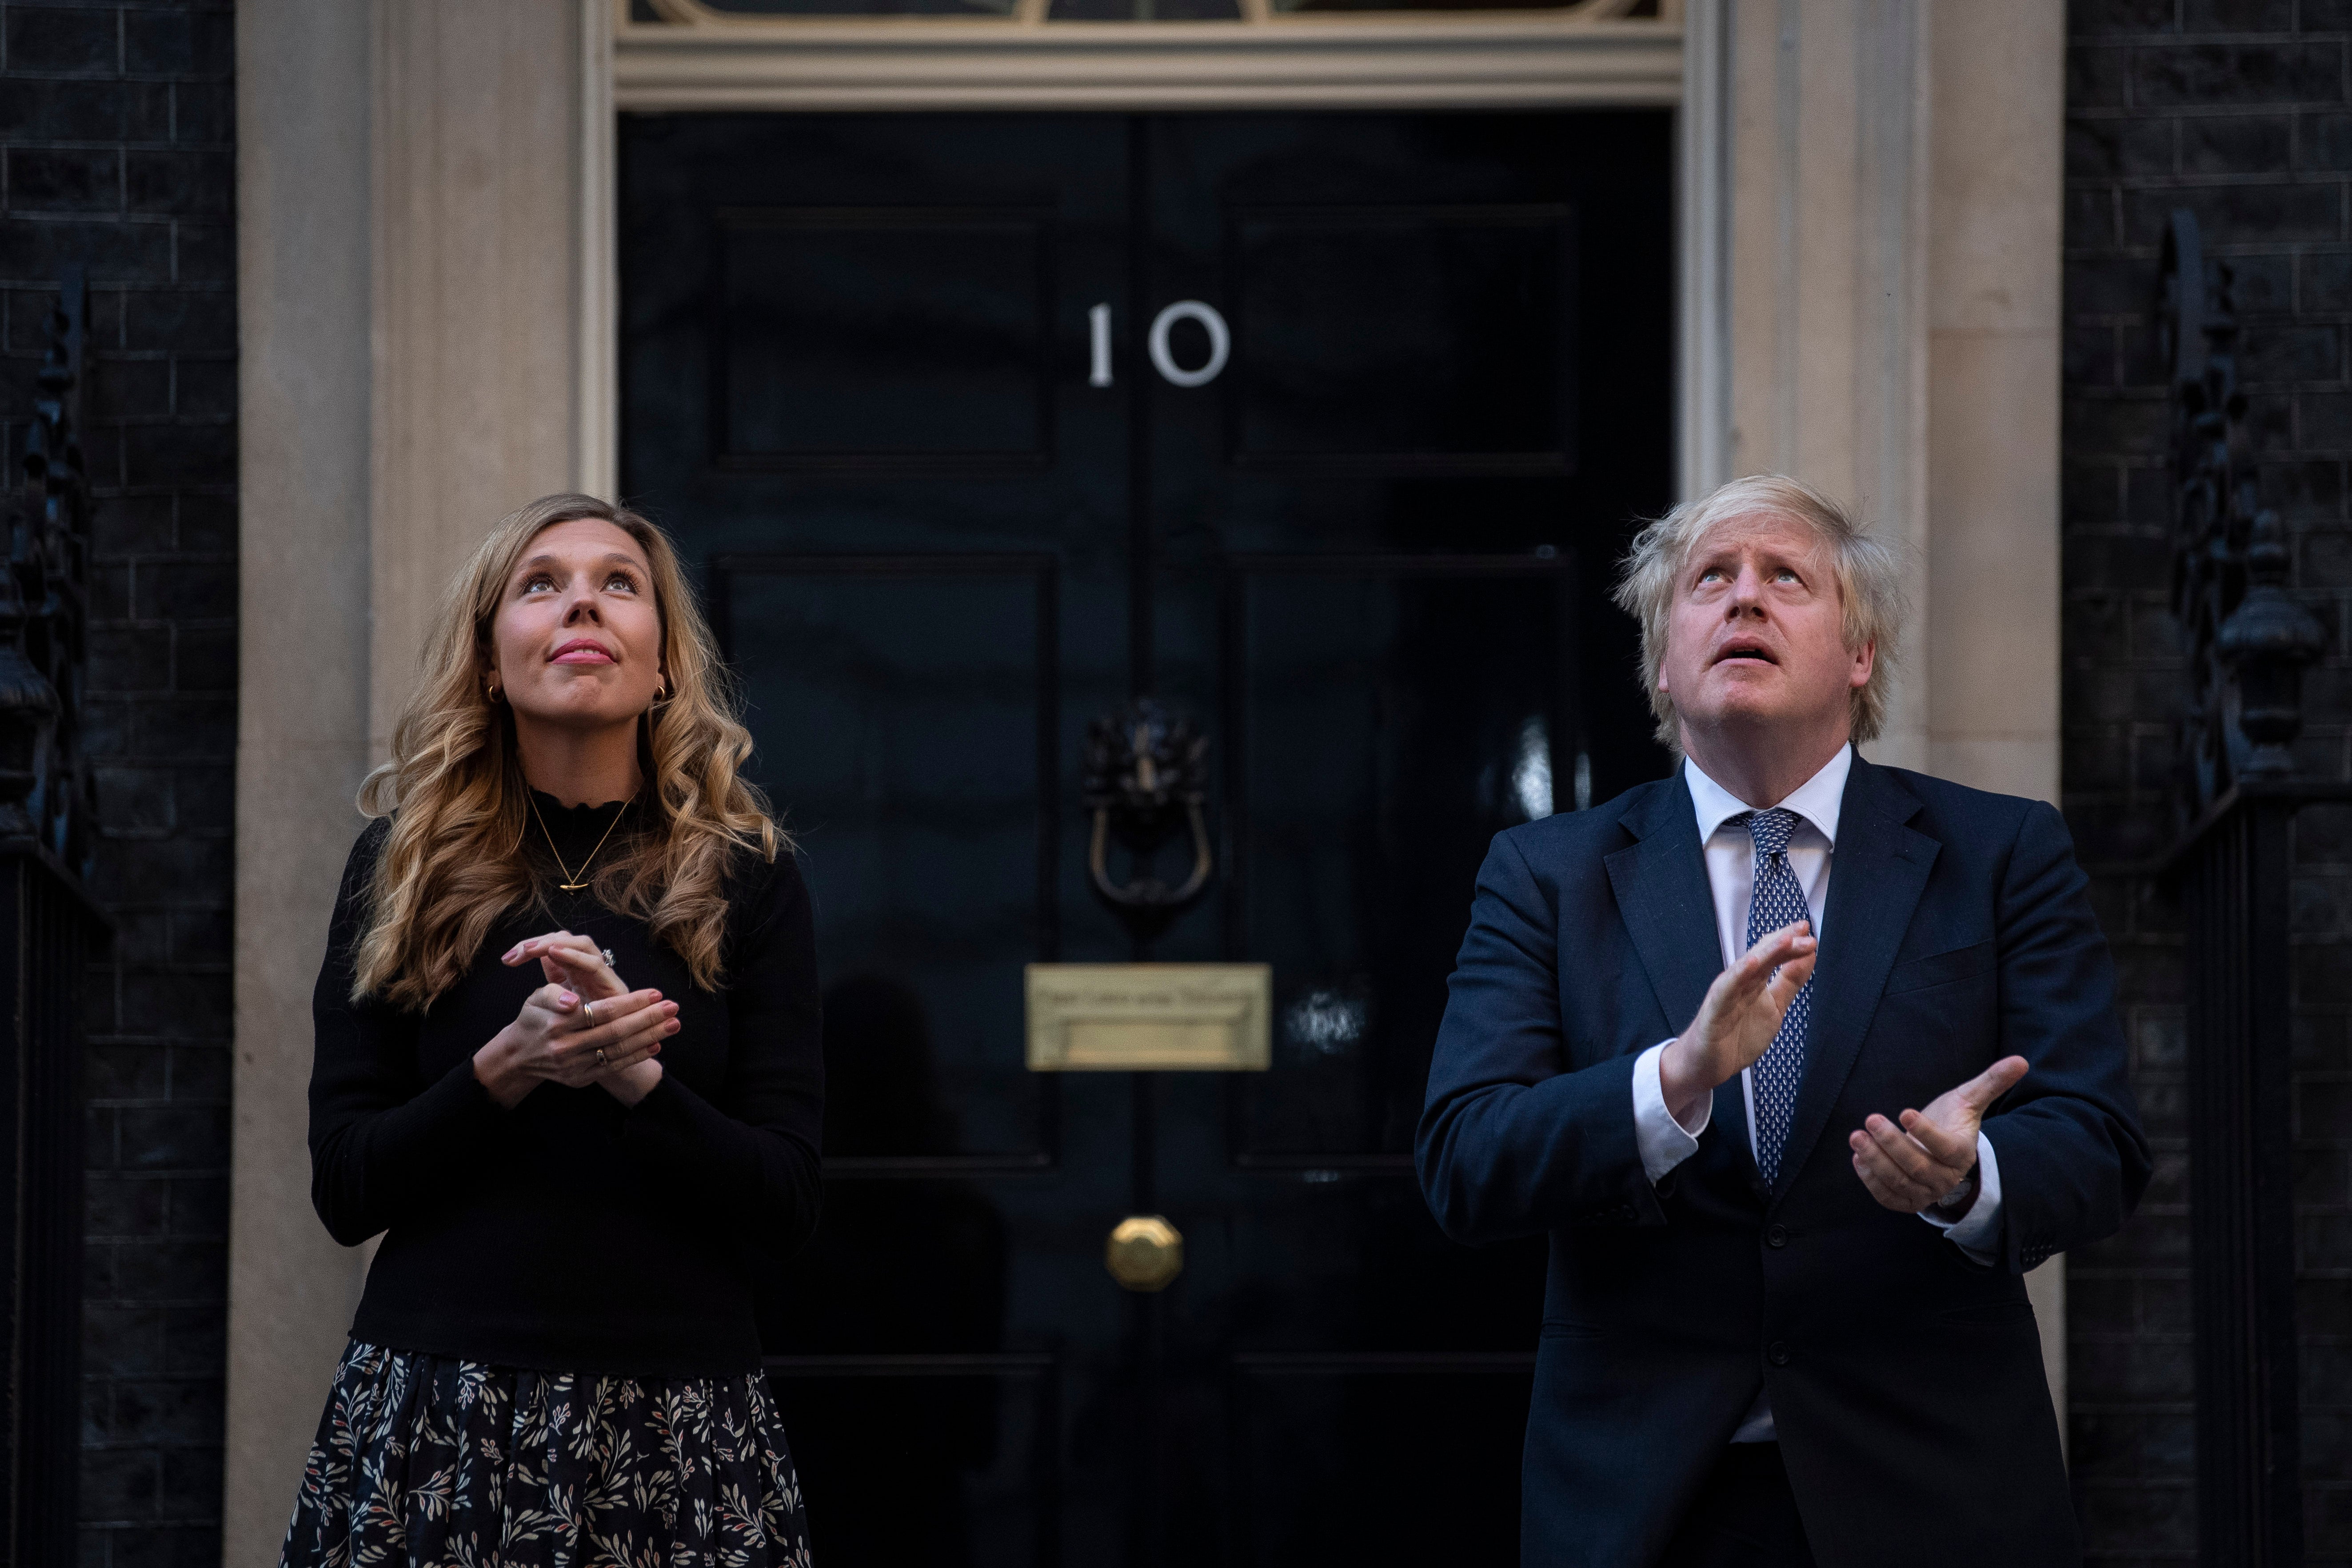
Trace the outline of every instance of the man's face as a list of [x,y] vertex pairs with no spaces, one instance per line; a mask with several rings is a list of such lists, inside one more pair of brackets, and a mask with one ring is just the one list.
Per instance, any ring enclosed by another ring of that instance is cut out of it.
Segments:
[[1868,681],[1875,650],[1871,644],[1850,651],[1843,642],[1843,604],[1828,551],[1807,528],[1778,512],[1747,513],[1720,523],[1701,539],[1676,578],[1669,613],[1667,647],[1658,681],[1673,699],[1685,735],[1785,728],[1850,731],[1850,693]]

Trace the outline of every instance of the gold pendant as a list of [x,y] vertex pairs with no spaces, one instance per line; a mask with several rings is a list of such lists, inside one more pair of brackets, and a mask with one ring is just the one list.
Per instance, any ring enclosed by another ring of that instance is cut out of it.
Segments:
[[[572,891],[584,890],[590,886],[584,879],[589,866],[610,837],[635,798],[635,793],[624,803],[587,858],[583,860],[582,869],[575,879],[559,882],[560,890]],[[527,801],[533,816],[539,822],[552,856],[556,858],[560,873],[566,878],[575,877],[564,865],[543,819],[540,815],[535,801],[530,801],[527,795]]]

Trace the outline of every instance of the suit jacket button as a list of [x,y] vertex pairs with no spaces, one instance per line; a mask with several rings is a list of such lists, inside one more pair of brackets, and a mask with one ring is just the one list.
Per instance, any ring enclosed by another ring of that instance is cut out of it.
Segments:
[[1769,1362],[1776,1366],[1785,1366],[1790,1363],[1791,1353],[1785,1342],[1775,1341],[1768,1347],[1767,1355]]
[[1773,1224],[1767,1228],[1766,1238],[1768,1245],[1776,1248],[1784,1247],[1788,1239],[1788,1233],[1785,1227],[1779,1224]]

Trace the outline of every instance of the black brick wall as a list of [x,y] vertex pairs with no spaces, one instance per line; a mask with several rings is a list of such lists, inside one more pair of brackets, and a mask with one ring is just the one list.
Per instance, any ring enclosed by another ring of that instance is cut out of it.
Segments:
[[236,617],[232,18],[227,4],[24,5],[0,0],[0,428],[12,467],[22,444],[44,321],[60,265],[79,259],[89,268],[96,359],[84,437],[97,488],[90,731],[103,804],[97,892],[118,920],[118,940],[89,984],[89,1147],[82,1563],[91,1568],[218,1562],[229,1139],[230,942]]
[[[2303,765],[2326,777],[2352,773],[2352,532],[2345,499],[2352,409],[2352,0],[2073,0],[2067,84],[2064,498],[2064,802],[2085,858],[2096,868],[2101,910],[2120,962],[2139,1094],[2160,1158],[2155,1187],[2125,1234],[2071,1260],[2072,1446],[2078,1501],[2095,1563],[2189,1561],[2196,1546],[2180,914],[2152,880],[2125,868],[2160,851],[2169,822],[2163,803],[2179,670],[2179,633],[2170,615],[2166,382],[2149,324],[2162,227],[2175,206],[2197,212],[2210,249],[2235,268],[2246,377],[2267,496],[2292,530],[2296,588],[2332,631],[2328,659],[2310,675]],[[2297,842],[2295,1143],[2307,1549],[2311,1562],[2352,1563],[2352,810],[2305,810]]]

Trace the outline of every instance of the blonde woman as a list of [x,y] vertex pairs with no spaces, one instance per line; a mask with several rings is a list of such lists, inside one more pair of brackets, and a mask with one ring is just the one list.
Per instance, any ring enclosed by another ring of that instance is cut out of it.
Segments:
[[809,901],[787,844],[740,770],[751,748],[670,542],[643,517],[582,495],[557,495],[529,504],[496,527],[457,578],[426,652],[424,683],[360,797],[371,823],[350,857],[314,1000],[318,1045],[310,1094],[313,1205],[341,1244],[383,1236],[313,1447],[281,1559],[290,1568],[330,1563],[805,1563],[803,1500],[761,1369],[751,1296],[755,1256],[798,1247],[817,1217],[823,1063]]

